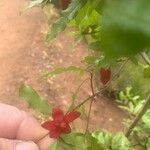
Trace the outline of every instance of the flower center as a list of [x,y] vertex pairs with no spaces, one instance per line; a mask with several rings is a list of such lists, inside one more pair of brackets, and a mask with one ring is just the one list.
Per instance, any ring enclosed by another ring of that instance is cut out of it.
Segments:
[[63,121],[60,125],[61,128],[66,128],[67,126],[68,125],[64,122]]

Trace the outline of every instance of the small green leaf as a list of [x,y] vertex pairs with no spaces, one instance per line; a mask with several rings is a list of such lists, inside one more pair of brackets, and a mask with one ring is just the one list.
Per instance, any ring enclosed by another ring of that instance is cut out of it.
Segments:
[[144,77],[149,78],[150,78],[150,66],[149,65],[145,65],[147,66],[144,66],[144,72],[143,70],[144,76]]
[[56,75],[61,74],[67,72],[77,72],[82,74],[84,71],[82,68],[74,66],[71,66],[67,67],[61,67],[55,68],[55,69],[44,74],[43,77],[47,77],[46,78]]
[[52,107],[41,97],[38,94],[32,87],[24,84],[22,84],[19,89],[19,96],[23,99],[28,102],[29,106],[38,111],[44,114],[49,115],[50,115]]
[[123,133],[118,133],[113,137],[112,142],[112,149],[115,150],[132,150],[131,147],[130,143]]
[[92,137],[96,139],[98,144],[99,144],[102,150],[104,150],[110,147],[111,145],[112,137],[111,133],[104,131],[98,132],[100,131],[96,131],[92,133]]
[[52,144],[50,146],[48,150],[59,150],[59,146],[57,141]]
[[[144,124],[144,126],[145,128],[150,129],[150,108],[144,115],[142,118],[142,120]],[[149,131],[150,131],[150,130],[149,130]]]
[[84,62],[85,62],[90,65],[95,65],[99,59],[97,57],[93,56],[86,56],[83,61]]
[[78,113],[79,111],[81,115],[80,114],[80,118],[83,120],[86,120],[87,119],[87,115],[85,110],[85,106],[83,105],[81,106],[77,109]]

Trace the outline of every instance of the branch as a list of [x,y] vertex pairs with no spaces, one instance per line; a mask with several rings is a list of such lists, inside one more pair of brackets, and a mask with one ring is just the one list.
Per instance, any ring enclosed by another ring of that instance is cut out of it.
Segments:
[[[82,81],[74,93],[72,94],[75,95],[75,98],[72,98],[73,101],[75,101],[76,98],[78,93],[78,94],[80,89],[80,90],[83,84],[84,84],[87,80],[90,80],[90,78],[86,78],[85,80]],[[74,97],[74,96],[73,96]]]
[[135,118],[129,127],[125,134],[127,138],[128,137],[129,137],[132,131],[139,121],[143,116],[149,107],[150,105],[150,97],[149,95],[143,107],[139,113]]
[[110,82],[116,78],[114,77],[117,77],[123,69],[125,65],[126,65],[129,60],[129,58],[125,60],[120,67],[116,73],[113,74],[115,75],[113,75],[111,80],[110,81]]
[[121,73],[119,72],[121,72],[123,68],[129,60],[128,58],[120,67],[116,73],[114,73],[114,74],[111,79],[112,80],[109,80],[105,86],[106,87],[102,87],[98,92],[94,93],[94,95],[88,97],[74,108],[73,111],[74,111],[90,100],[94,98],[100,94],[101,94],[102,91],[106,89],[115,78],[117,76],[119,76],[117,75]]
[[87,120],[87,124],[86,128],[85,133],[87,133],[89,126],[90,117],[91,111],[92,106],[94,99],[95,96],[93,95],[95,95],[93,83],[93,75],[94,74],[90,73],[91,77],[90,78],[90,82],[92,94],[93,98],[92,96],[90,104],[89,109]]
[[89,97],[88,97],[83,101],[75,107],[72,111],[74,111],[80,107],[92,98],[90,95]]

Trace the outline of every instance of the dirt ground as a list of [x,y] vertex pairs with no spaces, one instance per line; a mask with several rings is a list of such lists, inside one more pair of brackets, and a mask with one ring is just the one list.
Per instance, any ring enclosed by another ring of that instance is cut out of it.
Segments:
[[[79,78],[79,77],[72,74],[63,74],[47,80],[42,80],[39,78],[44,70],[50,70],[56,66],[60,66],[79,65],[81,64],[80,60],[87,54],[85,45],[81,44],[73,49],[75,43],[73,37],[70,37],[67,31],[61,34],[55,42],[51,46],[47,46],[44,40],[43,30],[46,23],[44,14],[40,8],[35,8],[31,10],[20,16],[20,11],[26,6],[27,0],[15,0],[11,1],[1,0],[0,3],[0,60],[1,67],[0,74],[0,102],[9,104],[17,107],[23,110],[28,111],[35,114],[28,106],[25,102],[20,99],[18,95],[18,89],[21,83],[27,83],[32,86],[44,97],[54,106],[59,106],[66,109],[71,100],[71,92],[75,91],[75,90],[82,81],[84,77]],[[90,127],[99,128],[104,128],[114,132],[118,131],[123,130],[122,121],[126,114],[116,107],[113,101],[102,97],[95,102],[92,110],[92,114],[90,122]],[[86,84],[80,89],[79,101],[84,99],[90,92]],[[85,121],[76,123],[80,126],[83,130],[85,127]],[[88,104],[85,106],[88,107]]]

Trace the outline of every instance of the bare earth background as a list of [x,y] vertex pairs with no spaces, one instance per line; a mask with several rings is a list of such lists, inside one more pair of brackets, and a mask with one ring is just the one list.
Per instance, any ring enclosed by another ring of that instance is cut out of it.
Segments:
[[[44,70],[50,70],[56,66],[65,66],[73,64],[77,65],[81,64],[80,59],[86,55],[85,49],[86,49],[85,45],[81,44],[73,49],[74,41],[73,37],[69,37],[68,30],[61,34],[57,39],[52,45],[48,47],[45,42],[43,33],[46,22],[45,16],[40,8],[35,8],[31,10],[20,16],[20,11],[26,6],[27,2],[26,0],[1,0],[0,3],[0,62],[1,66],[0,73],[0,102],[9,104],[17,107],[23,110],[28,111],[32,113],[38,118],[38,113],[29,108],[27,104],[19,98],[18,93],[18,89],[21,83],[27,83],[32,86],[45,98],[54,106],[59,106],[65,109],[71,101],[71,92],[75,91],[75,90],[81,82],[84,77],[80,78],[72,74],[66,75],[66,74],[55,77],[48,80],[42,80],[39,78]],[[105,128],[110,130],[114,132],[119,131],[124,129],[121,123],[126,114],[119,109],[117,107],[111,100],[104,98],[100,98],[94,105],[90,122],[90,126],[96,128]],[[84,84],[86,85],[81,89],[81,93],[78,98],[81,102],[89,93],[88,84]],[[85,128],[85,122],[76,121],[78,126],[83,129]],[[88,107],[88,104],[85,106]]]

